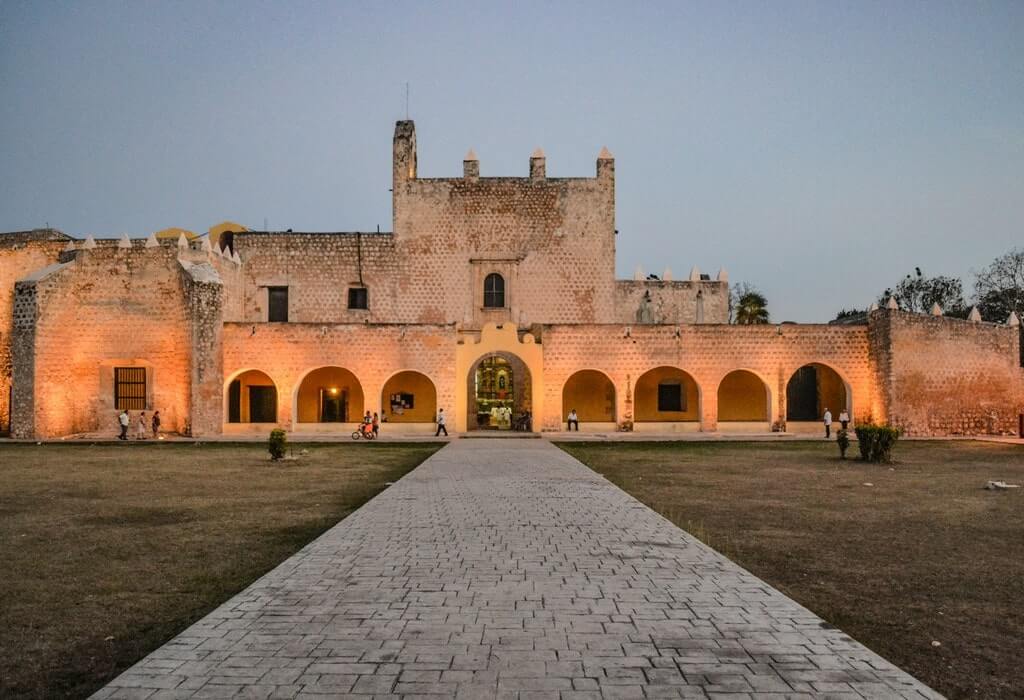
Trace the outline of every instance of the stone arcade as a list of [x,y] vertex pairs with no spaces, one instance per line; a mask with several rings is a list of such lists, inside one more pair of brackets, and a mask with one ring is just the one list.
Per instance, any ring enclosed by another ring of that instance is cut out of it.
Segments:
[[52,229],[0,234],[0,429],[16,437],[52,438],[114,429],[116,409],[161,411],[166,429],[196,436],[266,432],[276,424],[295,432],[345,434],[366,410],[382,414],[387,432],[428,432],[439,407],[457,431],[509,429],[529,410],[534,430],[558,430],[574,407],[586,432],[629,426],[640,432],[814,430],[826,405],[836,417],[846,407],[856,421],[890,421],[917,435],[1015,434],[1024,403],[1018,319],[1000,325],[877,308],[862,325],[728,325],[728,282],[723,270],[713,280],[695,267],[686,278],[615,280],[615,159],[603,148],[593,178],[547,178],[544,152],[533,152],[527,178],[481,177],[479,161],[470,150],[460,178],[418,178],[414,123],[401,121],[393,138],[393,233],[231,232],[216,236],[79,241]]

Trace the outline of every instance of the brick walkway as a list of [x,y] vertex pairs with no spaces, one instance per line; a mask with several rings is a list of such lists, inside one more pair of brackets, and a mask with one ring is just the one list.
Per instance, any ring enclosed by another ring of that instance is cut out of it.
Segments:
[[806,697],[939,698],[934,692],[680,530],[544,440],[456,440],[367,505],[104,688],[93,697],[171,698],[399,696],[435,695],[479,698],[783,698]]

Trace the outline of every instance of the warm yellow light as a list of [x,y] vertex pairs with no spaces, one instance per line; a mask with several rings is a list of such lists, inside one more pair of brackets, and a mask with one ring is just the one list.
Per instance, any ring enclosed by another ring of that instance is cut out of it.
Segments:
[[332,387],[329,389],[329,393],[333,395],[336,395],[338,392],[338,388],[336,387]]

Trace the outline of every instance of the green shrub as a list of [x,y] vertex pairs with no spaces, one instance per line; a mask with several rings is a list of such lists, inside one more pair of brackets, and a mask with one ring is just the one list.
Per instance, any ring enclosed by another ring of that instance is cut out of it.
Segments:
[[282,459],[285,455],[287,444],[286,432],[281,429],[275,429],[271,431],[270,435],[268,448],[272,459],[276,461]]
[[893,449],[901,433],[899,429],[886,425],[874,425],[868,424],[855,427],[855,431],[862,460],[877,463],[891,463]]
[[845,459],[846,452],[850,444],[850,440],[846,429],[840,429],[837,433],[836,441],[840,451],[841,459]]

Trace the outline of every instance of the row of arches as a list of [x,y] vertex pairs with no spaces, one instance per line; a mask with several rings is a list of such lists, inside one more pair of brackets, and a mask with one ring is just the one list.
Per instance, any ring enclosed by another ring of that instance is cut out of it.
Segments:
[[[354,423],[359,421],[368,408],[361,383],[350,370],[336,366],[325,366],[309,371],[296,386],[292,398],[292,415],[295,422],[308,424],[327,423]],[[392,423],[431,423],[437,414],[437,393],[433,381],[421,372],[406,370],[393,375],[383,384],[380,403],[382,418]],[[225,402],[225,422],[230,424],[243,423],[277,423],[279,414],[277,386],[268,374],[258,369],[247,369],[235,374],[227,383]]]
[[[468,428],[506,427],[515,417],[528,413],[531,404],[529,371],[520,359],[506,352],[481,357],[473,366],[468,378]],[[323,366],[307,372],[293,390],[291,415],[296,424],[357,423],[369,406],[360,381],[350,370],[336,366]],[[643,373],[632,387],[632,415],[635,423],[698,423],[702,422],[704,390],[689,372],[674,366],[660,366]],[[848,385],[832,367],[814,362],[795,370],[786,385],[786,421],[791,422],[819,421],[828,407],[837,419],[840,412],[851,408],[851,395]],[[406,369],[390,376],[382,387],[379,406],[382,420],[393,423],[432,423],[438,412],[437,391],[434,382],[421,372]],[[742,368],[726,373],[716,388],[718,423],[769,423],[773,414],[772,394],[766,382],[757,374]],[[277,423],[280,417],[278,387],[269,375],[258,369],[241,370],[228,380],[225,391],[225,423]],[[596,369],[583,369],[572,374],[561,388],[562,420],[574,409],[581,423],[617,423],[619,419],[616,387],[608,375]]]
[[[700,422],[702,414],[702,389],[691,374],[678,367],[664,366],[649,370],[638,378],[633,389],[633,421],[638,422]],[[851,408],[849,387],[836,371],[824,364],[812,363],[798,369],[788,380],[786,390],[786,420],[792,422],[819,421],[827,408],[838,418],[840,412]],[[717,388],[717,422],[768,422],[772,416],[771,393],[767,384],[760,376],[749,370],[737,369],[724,376]],[[565,383],[562,394],[562,420],[566,420],[570,411],[575,410],[581,422],[617,423],[615,389],[612,379],[598,370],[587,369],[573,373]]]

